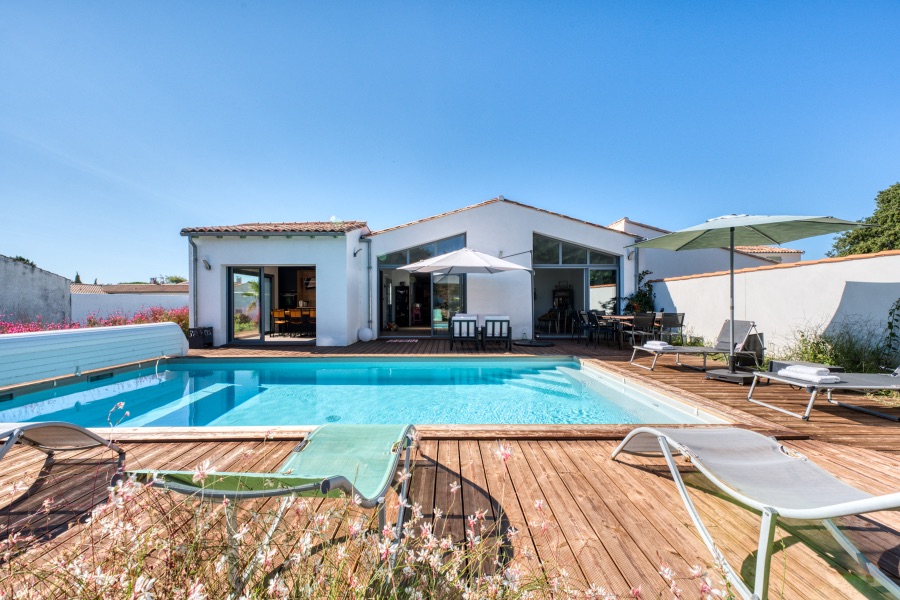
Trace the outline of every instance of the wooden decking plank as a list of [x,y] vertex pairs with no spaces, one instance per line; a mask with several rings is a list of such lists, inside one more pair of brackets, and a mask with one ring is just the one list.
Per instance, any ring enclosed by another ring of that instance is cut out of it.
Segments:
[[[537,575],[541,568],[538,559],[537,551],[521,506],[521,500],[513,486],[505,463],[487,459],[482,461],[486,484],[492,499],[496,501],[495,514],[502,535],[507,535],[512,548],[512,560],[514,565],[521,566],[526,573]],[[488,456],[494,450],[496,442],[476,441],[483,457]],[[510,536],[510,527],[519,533]],[[513,456],[510,460],[517,459]]]
[[[507,470],[514,490],[520,500],[519,504],[521,508],[540,561],[544,564],[544,568],[554,572],[558,569],[565,569],[576,584],[586,588],[588,579],[581,565],[563,533],[559,529],[554,506],[545,501],[544,494],[528,461],[528,456],[524,451],[525,442],[510,442],[516,457],[507,463]],[[538,509],[537,502],[541,502],[542,508]]]
[[[613,511],[603,500],[600,492],[595,491],[592,482],[597,473],[581,471],[569,458],[563,449],[555,442],[546,441],[533,443],[543,451],[553,473],[558,475],[560,481],[572,496],[584,517],[585,521],[592,529],[596,538],[603,547],[627,582],[627,589],[640,586],[651,596],[660,593],[669,586],[664,582],[658,572],[659,562],[653,557],[647,555],[628,533],[628,521],[632,519],[623,503],[615,502],[619,510]],[[668,548],[663,548],[662,552],[673,562],[678,556]]]
[[[435,526],[435,532],[441,536],[449,534],[455,543],[465,542],[465,516],[461,486],[468,484],[460,477],[459,450],[459,442],[455,440],[442,440],[438,444],[435,484],[435,507],[441,509],[444,513],[443,519],[439,520]],[[457,484],[460,488],[453,492]]]
[[617,590],[629,589],[627,578],[620,570],[615,560],[597,539],[589,518],[584,515],[578,503],[578,498],[572,494],[578,492],[569,488],[564,479],[557,473],[536,442],[525,442],[521,444],[526,461],[530,466],[547,506],[551,507],[556,524],[582,569],[587,584],[597,584]]

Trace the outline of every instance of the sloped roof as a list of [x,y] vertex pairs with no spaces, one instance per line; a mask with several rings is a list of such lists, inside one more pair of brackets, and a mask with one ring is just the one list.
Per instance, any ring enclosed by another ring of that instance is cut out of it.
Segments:
[[189,290],[189,285],[186,281],[185,283],[173,284],[118,284],[102,285],[103,293],[114,294],[187,294]]
[[631,237],[637,237],[637,236],[601,225],[575,218],[559,213],[536,207],[507,199],[502,196],[501,196],[479,203],[468,206],[399,225],[371,232],[366,236],[373,236],[407,227],[421,223],[438,219],[451,215],[460,213],[496,203],[504,203],[532,210],[582,224],[613,232]]
[[367,227],[366,221],[326,221],[324,222],[290,222],[268,223],[252,223],[235,225],[182,228],[181,232],[182,236],[194,234],[264,234],[343,233]]
[[[838,257],[831,257],[820,259],[805,261],[801,261],[738,269],[733,272],[736,274],[747,273],[757,271],[780,269],[787,269],[819,264],[824,264],[868,259],[889,256],[893,256],[900,255],[900,250],[889,250],[876,253],[860,254]],[[650,282],[667,281],[674,281],[718,276],[729,275],[730,271],[721,271],[672,277],[653,280]]]
[[100,285],[92,284],[74,283],[70,283],[70,293],[77,294],[101,294],[105,293]]
[[793,253],[801,254],[804,252],[796,249],[773,247],[774,246],[757,245],[752,246],[735,246],[735,250],[750,254],[761,253],[784,253],[782,254]]

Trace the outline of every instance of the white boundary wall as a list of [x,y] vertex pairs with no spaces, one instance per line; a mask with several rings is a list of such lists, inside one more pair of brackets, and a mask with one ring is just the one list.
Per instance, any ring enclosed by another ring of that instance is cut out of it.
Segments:
[[[735,319],[755,321],[759,330],[764,334],[768,354],[776,354],[795,341],[797,332],[814,326],[829,327],[844,321],[869,322],[880,331],[886,327],[888,310],[900,296],[900,250],[866,255],[794,263],[735,271]],[[714,340],[729,312],[729,277],[727,272],[667,279],[653,282],[657,306],[663,306],[668,311],[685,313],[685,329],[692,334],[702,336],[709,342]]]
[[160,307],[168,309],[187,307],[189,303],[188,293],[180,294],[76,294],[71,295],[72,304],[71,311],[71,317],[73,321],[83,322],[91,314],[96,313],[101,317],[106,317],[119,313],[129,317],[143,309],[154,307]]

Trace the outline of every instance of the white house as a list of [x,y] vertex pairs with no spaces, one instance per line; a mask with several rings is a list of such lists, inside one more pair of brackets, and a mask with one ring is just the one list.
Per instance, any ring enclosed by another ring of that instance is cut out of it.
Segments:
[[[529,338],[536,332],[552,335],[570,334],[574,310],[597,309],[620,312],[625,297],[634,291],[639,273],[649,269],[654,280],[728,269],[729,250],[714,248],[679,253],[630,247],[638,240],[656,237],[669,231],[624,218],[607,227],[499,197],[487,201],[378,231],[370,231],[365,221],[269,223],[184,228],[180,234],[188,238],[191,264],[190,302],[193,327],[212,327],[214,344],[305,342],[326,346],[347,345],[369,337],[446,337],[449,317],[458,312],[510,316],[514,339]],[[530,270],[494,274],[442,275],[414,275],[398,267],[466,247],[522,265]],[[769,258],[737,251],[734,266],[739,269],[776,264]]]
[[[229,343],[273,343],[314,339],[317,346],[348,345],[367,335],[433,337],[447,336],[446,320],[455,312],[510,315],[514,339],[531,337],[536,321],[553,333],[565,333],[567,309],[600,308],[617,312],[623,296],[633,292],[636,270],[628,250],[636,235],[501,198],[378,231],[370,231],[365,222],[260,223],[231,226],[193,227],[181,230],[190,245],[192,327],[213,327],[214,345]],[[486,275],[417,275],[398,270],[401,265],[465,247],[513,261],[534,270]],[[279,311],[295,310],[296,322],[283,323]]]

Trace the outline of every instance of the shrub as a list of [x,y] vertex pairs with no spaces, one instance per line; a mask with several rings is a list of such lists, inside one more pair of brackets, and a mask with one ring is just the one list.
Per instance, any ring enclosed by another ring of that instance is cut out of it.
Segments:
[[0,334],[33,332],[49,330],[75,329],[83,327],[98,327],[149,323],[172,322],[178,324],[187,337],[189,318],[189,307],[184,307],[169,309],[161,307],[143,308],[130,317],[120,312],[105,316],[101,316],[97,313],[89,314],[84,323],[76,322],[44,322],[40,316],[35,321],[24,323],[19,323],[3,320],[4,315],[0,314]]
[[889,366],[893,368],[900,364],[900,356],[891,344],[890,329],[885,331],[871,322],[858,319],[846,319],[827,328],[820,325],[813,325],[796,331],[794,343],[788,346],[778,357],[790,360],[799,360],[831,365],[839,365],[848,371],[870,373],[883,372],[882,367]]

